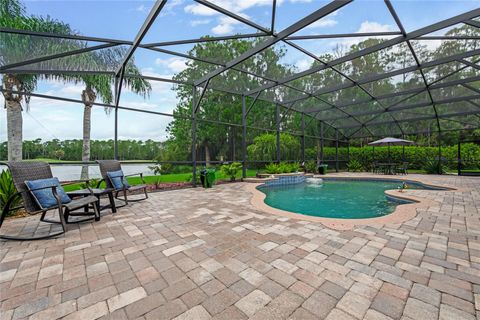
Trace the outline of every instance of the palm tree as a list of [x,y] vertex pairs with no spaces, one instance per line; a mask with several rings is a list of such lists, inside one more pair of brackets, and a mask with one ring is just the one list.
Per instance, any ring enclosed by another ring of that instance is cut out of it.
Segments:
[[[19,93],[12,92],[12,91],[23,92],[30,92],[35,89],[37,82],[40,78],[56,78],[56,76],[46,75],[30,75],[9,73],[4,75],[2,81],[2,88],[9,91],[3,91],[7,118],[8,160],[20,160],[22,156],[22,101],[25,100],[28,108],[29,96]],[[58,46],[65,46],[65,50],[72,47],[58,40],[57,46],[49,48],[46,45],[49,39],[41,38],[32,39],[33,37],[0,33],[0,65],[6,65],[55,52],[58,52]],[[58,21],[47,18],[26,16],[24,7],[18,0],[0,0],[0,27],[19,29],[28,29],[33,31],[48,32],[71,33],[69,26]]]
[[[86,86],[81,94],[81,98],[84,104],[83,127],[83,135],[82,162],[88,162],[90,159],[90,144],[91,122],[91,109],[98,95],[105,104],[110,104],[113,98],[112,89],[113,81],[113,77],[105,75],[86,75],[81,77],[82,81]],[[151,86],[149,82],[139,77],[124,78],[124,86],[128,88],[133,92],[141,95],[145,98],[151,90]],[[103,52],[95,57],[96,60],[103,61],[104,65],[110,68],[116,67],[118,60],[114,58],[123,56],[124,51],[119,48],[108,49],[107,55]],[[126,67],[126,73],[138,75],[141,74],[131,58]],[[88,179],[88,165],[82,165],[81,179]],[[106,107],[105,111],[108,115],[110,112],[110,108]]]
[[[81,96],[85,107],[84,113],[83,144],[82,161],[90,161],[90,128],[91,108],[98,95],[106,103],[111,103],[113,98],[112,89],[114,78],[108,75],[43,74],[25,74],[13,71],[3,76],[2,84],[7,116],[8,160],[22,160],[22,102],[26,102],[27,112],[30,98],[29,93],[35,90],[39,80],[54,80],[63,82],[84,83],[86,87]],[[88,47],[88,42],[69,39],[56,39],[41,37],[0,33],[0,65],[6,65],[39,57]],[[74,71],[88,69],[94,71],[113,70],[126,52],[124,47],[114,47],[97,51],[93,51],[52,60],[49,60],[26,66],[43,70],[49,70],[62,69]],[[71,35],[75,34],[68,24],[53,19],[27,15],[24,7],[19,0],[0,0],[0,27],[15,29]],[[141,94],[145,97],[151,90],[150,83],[140,78],[134,77],[132,78],[125,78],[124,85],[136,93]],[[137,75],[140,73],[131,58],[126,67],[126,72]]]

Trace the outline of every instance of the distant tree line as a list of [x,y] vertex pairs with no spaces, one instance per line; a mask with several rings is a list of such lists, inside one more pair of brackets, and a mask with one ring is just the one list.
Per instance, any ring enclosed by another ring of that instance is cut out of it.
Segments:
[[[81,161],[82,157],[82,150],[83,142],[81,139],[67,140],[62,140],[54,139],[50,141],[42,141],[42,139],[37,139],[33,140],[27,140],[23,141],[23,159],[32,159],[45,158],[69,161]],[[161,142],[150,140],[143,141],[139,140],[118,140],[119,160],[152,160],[157,158],[163,148],[163,143]],[[113,159],[114,155],[113,140],[91,140],[91,160],[106,159]],[[8,150],[6,141],[0,144],[0,160],[6,160]]]

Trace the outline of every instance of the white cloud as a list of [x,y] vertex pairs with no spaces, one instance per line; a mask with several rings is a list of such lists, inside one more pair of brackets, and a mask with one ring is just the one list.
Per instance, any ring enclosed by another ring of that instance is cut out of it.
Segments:
[[212,21],[209,19],[202,19],[198,20],[192,20],[190,21],[190,25],[194,27],[199,25],[203,25],[208,24]]
[[[185,12],[195,15],[204,16],[218,16],[218,24],[210,30],[217,35],[225,35],[234,32],[235,26],[241,24],[240,22],[229,17],[225,16],[220,13],[201,4],[190,4],[184,7]],[[244,0],[240,1],[234,0],[211,0],[210,2],[216,5],[241,16],[245,18],[250,18],[243,12],[246,10],[255,7],[265,6],[272,7],[272,0]],[[280,4],[283,1],[279,1]]]
[[165,4],[165,9],[170,10],[184,3],[184,0],[172,0],[168,1],[166,5]]
[[[359,29],[354,33],[376,33],[385,32],[398,31],[393,26],[386,24],[381,24],[377,22],[365,21],[361,23]],[[354,37],[350,38],[345,38],[330,42],[329,45],[332,47],[336,47],[340,46],[349,47],[353,45],[357,44],[369,38],[370,37]],[[389,38],[386,35],[385,38]]]
[[297,68],[299,72],[309,69],[311,67],[313,60],[314,59],[301,59],[296,62],[295,65]]
[[135,10],[139,12],[146,12],[148,10],[144,4],[139,5],[138,8],[137,6]]
[[[272,0],[244,0],[240,1],[236,0],[211,0],[210,2],[229,11],[236,13],[240,13],[244,11],[253,7],[267,6],[272,7]],[[190,4],[185,7],[185,12],[193,14],[198,15],[210,16],[220,14],[220,13],[203,5],[199,4]]]
[[355,32],[359,33],[380,32],[386,32],[395,31],[395,29],[393,26],[386,24],[381,24],[377,22],[364,21],[363,23],[362,21],[360,28]]
[[155,65],[166,67],[174,73],[178,73],[184,70],[188,67],[187,65],[187,61],[186,59],[176,58],[172,58],[164,59],[159,58],[155,59]]
[[232,33],[234,29],[234,25],[236,25],[240,24],[240,22],[234,19],[227,17],[222,17],[219,19],[220,23],[216,26],[212,28],[212,32],[217,35],[223,35]]
[[334,26],[338,24],[338,21],[335,20],[330,18],[325,18],[316,21],[306,27],[305,29],[310,29],[319,28],[330,27]]
[[53,88],[52,89],[45,92],[43,93],[47,95],[65,96],[73,98],[80,99],[82,91],[84,90],[85,86],[86,85],[80,84],[72,84],[68,85],[61,83],[52,83]]
[[185,5],[184,11],[185,9],[185,12],[196,15],[207,16],[211,16],[219,14],[220,13],[216,11],[205,6],[198,4],[191,4],[186,6]]
[[437,50],[440,45],[442,44],[442,40],[424,40],[420,42],[422,43],[420,44],[425,45],[428,50],[433,52],[433,51]]

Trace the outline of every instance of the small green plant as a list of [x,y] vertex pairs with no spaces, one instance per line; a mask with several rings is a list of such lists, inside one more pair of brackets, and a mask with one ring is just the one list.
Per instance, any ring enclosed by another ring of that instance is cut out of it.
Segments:
[[443,166],[439,160],[428,160],[425,164],[423,169],[425,170],[427,174],[445,174],[446,172]]
[[81,187],[85,189],[88,188],[97,188],[98,182],[99,184],[99,179],[90,179],[86,182],[82,183]]
[[[193,183],[193,176],[191,173],[185,180],[185,182]],[[196,180],[197,184],[201,184],[200,175],[197,171]]]
[[160,165],[159,164],[160,168],[159,174],[169,174],[174,173],[174,168],[173,164],[167,163],[165,163]]
[[272,174],[293,173],[298,171],[299,167],[298,163],[289,163],[283,162],[278,164],[274,163],[267,164],[265,168],[266,173],[271,174]]
[[266,173],[271,174],[278,174],[280,173],[280,169],[279,164],[274,163],[270,163],[266,165],[265,169]]
[[[17,191],[14,185],[10,172],[7,170],[2,170],[0,177],[0,211],[2,211],[11,197],[14,197],[14,199],[10,205],[10,208],[18,207],[21,203],[21,198],[19,195],[15,195]],[[8,216],[14,215],[15,211],[10,211]]]
[[148,168],[153,172],[156,177],[154,184],[154,185],[157,190],[160,184],[160,177],[163,172],[162,173],[163,167],[165,165],[162,165],[158,163],[157,163],[153,166],[149,166]]
[[238,162],[234,162],[230,164],[225,164],[221,166],[220,170],[228,177],[230,178],[230,181],[235,181],[236,177],[237,174],[242,167],[242,164]]
[[309,161],[305,163],[305,168],[308,173],[316,173],[318,168],[317,162],[315,161]]
[[361,163],[357,160],[353,159],[347,164],[348,171],[353,172],[357,172],[362,171],[363,167]]

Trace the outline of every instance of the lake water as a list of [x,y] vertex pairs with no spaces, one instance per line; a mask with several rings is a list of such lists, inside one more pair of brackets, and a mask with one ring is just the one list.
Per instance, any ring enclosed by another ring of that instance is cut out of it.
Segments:
[[[53,176],[58,177],[60,181],[66,181],[79,180],[81,173],[81,165],[74,164],[70,165],[59,165],[51,164]],[[122,169],[125,175],[137,173],[142,173],[145,175],[153,175],[153,172],[147,167],[153,164],[126,164],[122,163]],[[98,165],[89,165],[89,175],[91,179],[96,178],[101,178],[100,170]],[[0,165],[0,171],[8,168],[4,165]]]

